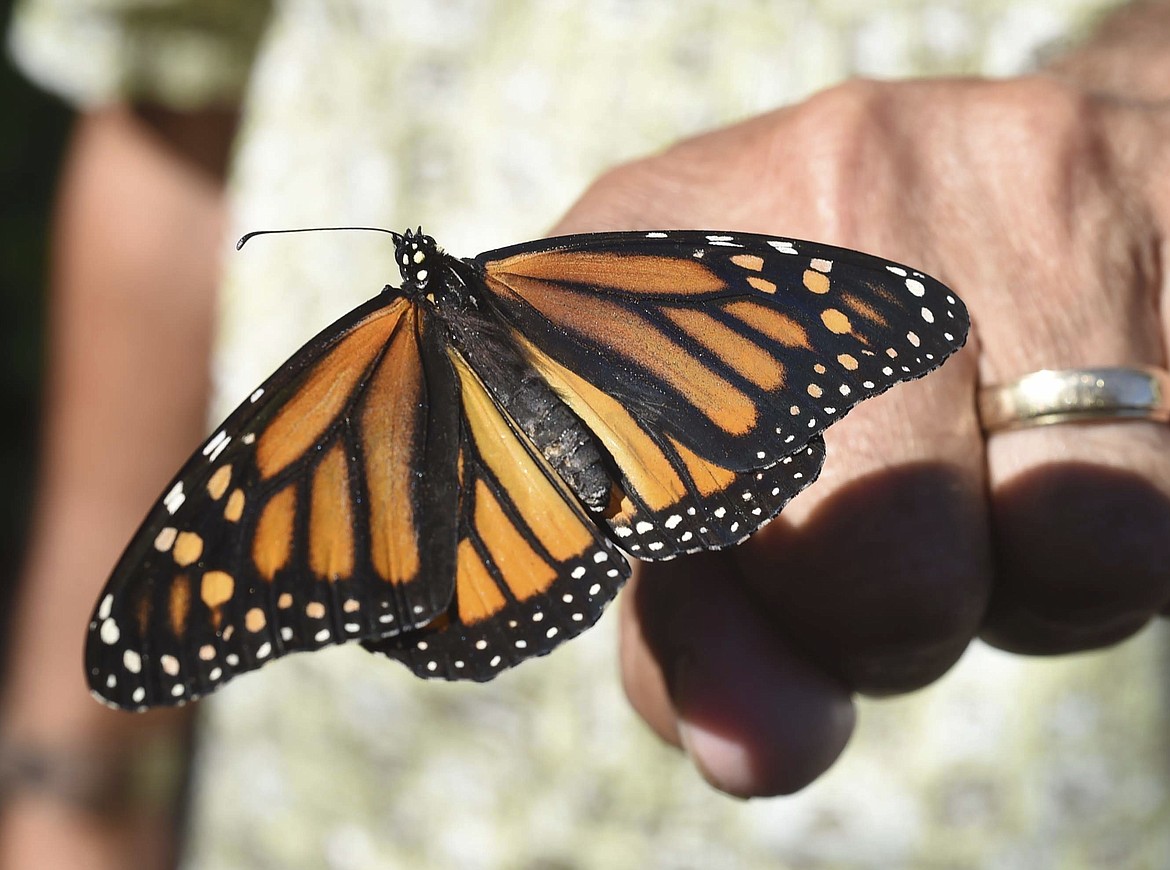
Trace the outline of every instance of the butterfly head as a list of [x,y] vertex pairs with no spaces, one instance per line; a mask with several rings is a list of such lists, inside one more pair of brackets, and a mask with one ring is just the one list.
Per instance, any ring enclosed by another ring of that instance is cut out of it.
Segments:
[[420,226],[417,230],[407,229],[404,234],[393,233],[396,249],[396,258],[404,281],[417,290],[425,290],[432,280],[438,276],[442,266],[443,254],[433,238],[423,233]]

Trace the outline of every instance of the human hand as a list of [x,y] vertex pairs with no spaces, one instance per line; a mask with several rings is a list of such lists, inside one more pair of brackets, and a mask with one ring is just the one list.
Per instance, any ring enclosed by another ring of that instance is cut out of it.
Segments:
[[919,267],[953,287],[968,304],[974,325],[969,345],[936,373],[863,404],[826,433],[828,460],[820,480],[742,548],[643,568],[625,597],[622,619],[622,674],[632,705],[664,740],[683,747],[715,786],[741,796],[799,790],[833,763],[854,727],[852,693],[895,694],[926,685],[948,670],[975,636],[1022,654],[1055,654],[1109,645],[1141,629],[1170,599],[1170,429],[1154,423],[1069,424],[984,436],[974,409],[977,385],[1006,382],[1037,369],[1110,365],[1167,365],[1162,238],[1170,222],[1170,107],[1097,96],[1049,77],[1000,82],[966,80],[844,84],[802,103],[687,142],[603,176],[570,211],[556,232],[644,228],[712,228],[771,233],[855,248]]

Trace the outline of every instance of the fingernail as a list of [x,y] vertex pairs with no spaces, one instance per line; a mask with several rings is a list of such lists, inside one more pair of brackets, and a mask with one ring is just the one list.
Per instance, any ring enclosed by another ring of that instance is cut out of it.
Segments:
[[684,750],[704,778],[714,787],[732,796],[745,799],[752,794],[754,779],[748,751],[741,743],[713,731],[687,719],[689,694],[692,681],[693,659],[684,656],[675,667],[673,689],[675,705],[679,715],[679,734]]

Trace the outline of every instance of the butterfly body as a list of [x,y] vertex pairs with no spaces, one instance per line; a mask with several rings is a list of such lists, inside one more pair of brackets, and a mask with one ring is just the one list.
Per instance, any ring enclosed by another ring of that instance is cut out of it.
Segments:
[[630,573],[622,552],[647,560],[735,544],[765,523],[818,474],[825,454],[820,432],[857,401],[937,367],[966,338],[966,311],[949,290],[921,273],[856,252],[767,236],[688,231],[579,235],[528,243],[459,260],[420,231],[393,235],[402,279],[321,332],[243,402],[181,470],[120,559],[91,620],[86,662],[91,688],[105,703],[132,709],[185,702],[283,654],[351,641],[401,661],[422,677],[485,680],[523,659],[543,654],[590,626]]
[[483,283],[482,270],[474,261],[450,257],[420,231],[404,233],[397,258],[403,278],[401,288],[386,288],[386,292],[401,295],[428,309],[441,324],[448,346],[462,357],[474,359],[476,374],[499,405],[503,407],[579,499],[596,511],[609,503],[613,470],[606,467],[602,448],[590,430],[566,406],[511,339],[498,312],[492,310],[490,297],[478,296],[473,289]]

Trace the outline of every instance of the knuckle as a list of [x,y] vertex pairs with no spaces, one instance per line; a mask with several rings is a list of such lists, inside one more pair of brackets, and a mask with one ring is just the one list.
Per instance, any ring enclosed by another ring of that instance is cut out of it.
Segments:
[[1117,447],[1106,447],[1093,457],[1096,461],[1108,455],[1127,456],[1128,467],[1114,467],[1099,461],[1045,464],[1000,483],[993,491],[993,512],[997,543],[997,582],[984,633],[989,642],[1017,652],[1049,654],[1096,648],[1117,642],[1137,630],[1170,600],[1170,496],[1154,481],[1165,477],[1157,449],[1144,457],[1134,451],[1135,441],[1126,453],[1116,454]]
[[952,573],[925,570],[903,576],[899,583],[887,585],[885,601],[875,604],[872,612],[881,616],[880,625],[863,618],[857,626],[854,639],[844,648],[836,668],[856,690],[870,694],[889,694],[915,690],[936,680],[954,664],[977,632],[985,604],[983,595],[973,592],[979,581]]
[[899,174],[893,158],[898,151],[885,121],[890,111],[892,85],[857,79],[820,91],[781,115],[783,123],[773,125],[765,175],[782,183],[775,193],[783,202],[800,202],[802,210],[814,209],[819,231],[842,245],[858,245],[863,228],[859,226],[858,196]]
[[867,476],[835,491],[797,526],[783,527],[756,545],[765,572],[747,578],[768,605],[773,618],[824,666],[857,690],[879,694],[908,691],[933,681],[953,664],[979,629],[990,590],[991,567],[981,503],[961,475],[924,466]]
[[660,199],[655,192],[661,189],[662,179],[648,159],[620,165],[605,172],[593,181],[575,204],[558,228],[559,232],[575,232],[629,229],[655,223],[662,208],[655,208]]
[[1077,180],[1085,170],[1098,170],[1102,153],[1093,103],[1088,96],[1056,80],[1037,77],[1013,80],[990,86],[989,90],[980,89],[981,100],[973,100],[966,108],[967,127],[974,146],[968,153],[977,161],[988,161],[1023,184],[1023,191],[1029,194],[1059,195],[1080,187],[1069,183]]

